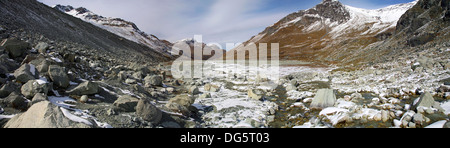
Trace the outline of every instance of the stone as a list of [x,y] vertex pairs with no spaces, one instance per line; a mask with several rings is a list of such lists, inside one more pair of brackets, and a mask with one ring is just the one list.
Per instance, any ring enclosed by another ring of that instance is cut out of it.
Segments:
[[297,91],[297,87],[293,86],[295,85],[289,84],[286,86],[286,91],[294,91],[292,90]]
[[420,97],[418,98],[413,102],[411,110],[417,110],[417,109],[419,106],[428,107],[440,108],[440,106],[436,106],[435,103],[435,101],[433,97],[430,92],[424,92],[426,93],[422,93]]
[[25,113],[17,115],[12,118],[6,123],[5,128],[92,128],[92,125],[88,125],[86,124],[73,121],[67,118],[58,106],[52,104],[48,101],[42,101],[35,104],[30,107]]
[[21,92],[25,97],[29,99],[33,98],[36,94],[41,93],[47,94],[49,89],[47,84],[48,83],[42,80],[30,80],[21,87]]
[[16,109],[24,111],[25,110],[28,108],[28,102],[30,101],[20,95],[19,93],[15,92],[14,92],[12,93],[7,97],[4,100],[7,102],[8,106],[12,107]]
[[188,91],[190,93],[188,94],[195,95],[202,93],[200,92],[198,87],[194,85],[195,86],[191,86]]
[[73,95],[80,95],[78,96],[85,95],[90,95],[97,94],[98,92],[99,87],[97,83],[89,81],[87,81],[80,84],[76,87],[66,92],[67,93]]
[[165,128],[181,128],[181,127],[178,123],[171,121],[167,121],[162,123],[161,122],[161,126],[163,126]]
[[423,125],[425,122],[425,116],[423,114],[419,113],[415,114],[414,115],[412,118],[412,121],[418,125]]
[[5,49],[9,54],[9,55],[11,58],[15,58],[20,57],[26,55],[26,51],[30,49],[31,49],[31,45],[29,43],[22,41],[21,41],[17,39],[7,39],[7,40],[4,45]]
[[446,85],[443,85],[438,88],[438,92],[443,92],[441,93],[450,92],[450,86]]
[[31,106],[42,101],[44,101],[48,100],[48,98],[46,94],[42,93],[37,93],[32,99],[31,104],[30,102],[30,106]]
[[198,97],[203,99],[206,98],[211,98],[211,94],[209,92],[205,92],[207,93],[204,93]]
[[50,65],[48,68],[48,73],[50,78],[53,82],[54,86],[56,86],[62,88],[67,88],[69,86],[70,82],[69,78],[64,69],[64,68],[57,65]]
[[137,81],[134,79],[127,78],[125,81],[125,83],[130,84],[137,84]]
[[46,53],[49,48],[49,45],[47,43],[43,42],[39,42],[35,47],[36,50],[40,53]]
[[112,104],[115,106],[123,109],[127,112],[132,112],[136,111],[135,107],[137,106],[139,99],[136,98],[128,95],[125,95],[120,97]]
[[2,86],[4,87],[0,88],[0,98],[4,98],[10,95],[11,93],[19,90],[19,86],[18,86],[14,83],[10,82],[12,83],[8,83]]
[[151,122],[155,124],[157,124],[161,121],[162,115],[162,113],[160,109],[159,109],[150,102],[150,100],[146,99],[140,99],[136,107],[136,114],[140,117],[146,121]]
[[168,103],[164,106],[166,107],[173,111],[181,113],[186,116],[190,116],[191,112],[191,105],[195,102],[195,98],[191,97],[187,95],[178,95],[175,97],[170,99]]
[[162,80],[161,76],[155,75],[153,76],[148,76],[144,78],[145,85],[146,87],[157,86],[163,86]]
[[310,108],[315,109],[321,109],[334,106],[334,105],[336,101],[336,96],[334,92],[334,90],[330,89],[320,89],[316,94],[316,95],[313,100],[310,106]]
[[35,66],[31,64],[23,64],[21,67],[16,70],[15,69],[14,76],[16,77],[16,81],[24,84],[25,83],[26,83],[30,80],[38,79],[39,78],[39,74]]
[[450,128],[450,121],[447,121],[443,126],[443,128]]
[[43,61],[39,63],[36,67],[39,72],[44,74],[48,74],[48,70],[50,65],[51,65],[50,61],[46,60],[43,60]]
[[250,89],[246,92],[248,93],[248,97],[249,97],[255,100],[260,100],[264,99],[265,96],[264,95],[262,92],[253,90],[254,89]]
[[73,63],[73,61],[74,63],[76,59],[76,55],[74,54],[64,54],[63,58],[64,56],[64,61]]
[[205,84],[204,89],[206,90],[204,91],[214,92],[218,92],[220,89],[220,87],[216,85],[210,84]]
[[89,99],[90,98],[86,95],[82,95],[84,96],[81,96],[80,101],[82,103],[87,103]]

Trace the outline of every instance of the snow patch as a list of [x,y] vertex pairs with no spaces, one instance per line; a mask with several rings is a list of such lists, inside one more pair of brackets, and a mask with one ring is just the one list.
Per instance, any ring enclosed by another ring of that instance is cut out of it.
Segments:
[[16,115],[0,115],[0,120],[5,119],[10,119],[14,117]]
[[30,71],[33,76],[37,74],[34,72],[36,72],[36,68],[33,64],[29,64],[30,68]]
[[75,122],[77,122],[92,126],[92,123],[85,119],[72,114],[72,113],[63,107],[60,107],[61,111],[63,112],[64,116],[71,120]]
[[48,99],[51,103],[60,107],[69,108],[75,107],[77,105],[74,105],[66,103],[67,102],[76,103],[76,100],[73,99],[69,97],[63,97],[49,96]]

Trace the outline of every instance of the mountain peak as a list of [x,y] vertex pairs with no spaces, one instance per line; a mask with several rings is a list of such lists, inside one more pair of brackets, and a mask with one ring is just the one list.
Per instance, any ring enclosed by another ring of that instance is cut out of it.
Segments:
[[320,3],[328,3],[339,2],[340,4],[339,0],[324,0]]
[[323,1],[311,9],[308,9],[309,13],[308,11],[307,14],[317,14],[322,17],[331,19],[331,21],[336,22],[342,23],[350,19],[350,14],[347,10],[344,5],[337,0],[323,0]]

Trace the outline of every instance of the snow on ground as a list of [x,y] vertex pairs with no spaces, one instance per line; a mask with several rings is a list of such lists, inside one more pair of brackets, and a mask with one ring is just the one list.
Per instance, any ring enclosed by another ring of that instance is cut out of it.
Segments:
[[71,120],[75,122],[77,122],[85,124],[92,126],[92,123],[85,119],[74,115],[69,112],[71,111],[69,111],[63,107],[60,107],[61,111],[63,112],[64,116]]
[[450,101],[445,101],[447,102],[442,102],[440,105],[445,111],[444,110],[444,114],[449,115],[450,113]]
[[430,125],[429,125],[426,127],[424,128],[443,128],[444,124],[449,121],[445,120],[440,120],[442,121],[438,121]]

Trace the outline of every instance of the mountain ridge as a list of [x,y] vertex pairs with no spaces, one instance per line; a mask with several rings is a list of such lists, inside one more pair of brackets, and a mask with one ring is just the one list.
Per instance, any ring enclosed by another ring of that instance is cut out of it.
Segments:
[[75,8],[69,5],[65,6],[66,5],[58,5],[53,6],[53,8],[83,20],[115,34],[134,42],[145,45],[159,52],[168,56],[172,56],[169,53],[170,47],[166,43],[155,36],[151,34],[150,35],[140,30],[136,24],[132,22],[119,18],[108,17],[104,17],[93,12],[83,7]]
[[309,61],[328,64],[339,63],[349,58],[356,51],[370,46],[371,44],[382,41],[393,34],[398,20],[402,14],[415,5],[418,1],[414,1],[409,3],[393,5],[378,9],[371,10],[352,7],[345,5],[335,0],[325,0],[312,8],[292,13],[287,16],[276,23],[268,27],[263,31],[229,52],[230,55],[235,51],[244,50],[243,47],[251,42],[256,43],[280,43],[280,59],[285,60],[294,60]]

